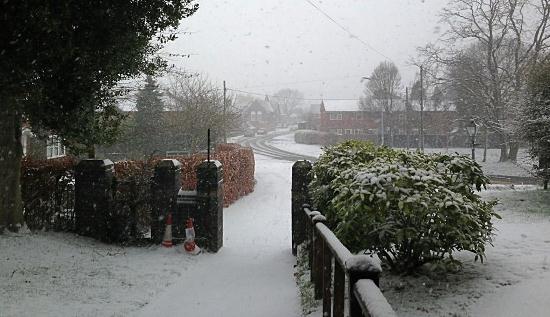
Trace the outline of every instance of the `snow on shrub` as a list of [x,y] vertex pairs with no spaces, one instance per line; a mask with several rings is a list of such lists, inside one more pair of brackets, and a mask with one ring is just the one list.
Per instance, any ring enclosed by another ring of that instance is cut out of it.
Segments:
[[329,223],[340,240],[353,252],[365,250],[374,252],[396,272],[409,272],[426,263],[448,260],[453,264],[457,263],[452,257],[453,252],[465,250],[475,254],[475,258],[483,261],[486,243],[490,243],[493,235],[492,217],[497,216],[492,209],[494,202],[485,202],[474,192],[485,186],[488,181],[478,164],[465,156],[451,155],[412,153],[376,146],[367,142],[349,141],[336,146],[328,148],[315,165],[313,171],[315,175],[311,190],[313,199],[317,207],[327,216]]

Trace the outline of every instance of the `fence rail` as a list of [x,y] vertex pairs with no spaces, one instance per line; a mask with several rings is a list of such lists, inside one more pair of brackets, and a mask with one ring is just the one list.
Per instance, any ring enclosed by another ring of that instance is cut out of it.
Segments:
[[323,317],[344,317],[347,306],[350,317],[368,316],[373,317],[396,317],[395,313],[378,287],[381,270],[380,265],[367,255],[353,255],[341,242],[325,223],[326,219],[319,211],[311,210],[310,205],[300,203],[309,202],[307,187],[310,177],[311,164],[306,161],[299,161],[293,166],[292,191],[292,246],[293,254],[297,255],[298,245],[304,245],[307,253],[311,280],[314,286],[315,299],[322,299],[323,307]]

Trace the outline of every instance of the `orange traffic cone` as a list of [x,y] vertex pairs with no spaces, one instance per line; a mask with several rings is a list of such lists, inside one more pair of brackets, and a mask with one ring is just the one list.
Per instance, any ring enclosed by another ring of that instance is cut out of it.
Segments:
[[168,248],[173,246],[172,239],[172,216],[169,212],[166,223],[166,227],[164,237],[161,245]]
[[185,251],[191,254],[195,255],[200,254],[201,250],[196,244],[194,240],[195,238],[195,233],[193,224],[193,220],[194,219],[190,218],[186,221],[186,238],[184,242],[184,247]]

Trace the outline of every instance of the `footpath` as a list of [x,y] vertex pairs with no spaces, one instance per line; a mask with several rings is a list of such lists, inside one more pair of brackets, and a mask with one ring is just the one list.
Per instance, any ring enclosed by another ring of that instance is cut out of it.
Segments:
[[291,162],[279,161],[256,155],[256,184],[255,191],[224,210],[224,245],[217,254],[201,254],[197,256],[195,265],[192,266],[164,291],[158,294],[138,312],[137,316],[209,316],[238,317],[245,316],[300,316],[300,305],[298,292],[293,275],[295,259],[291,253],[291,215],[290,210]]

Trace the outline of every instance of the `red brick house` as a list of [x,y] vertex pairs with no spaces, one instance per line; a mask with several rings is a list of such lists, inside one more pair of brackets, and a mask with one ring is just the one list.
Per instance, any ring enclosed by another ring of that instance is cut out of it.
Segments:
[[[419,147],[420,131],[420,111],[405,111],[403,102],[399,101],[395,102],[397,110],[390,113],[379,111],[366,111],[361,109],[358,101],[352,100],[328,100],[320,102],[320,114],[319,131],[339,135],[339,141],[347,139],[355,139],[370,140],[382,144],[382,124],[384,128],[384,144],[399,147]],[[441,147],[447,146],[451,143],[460,146],[464,146],[464,134],[460,126],[460,122],[457,111],[431,111],[423,111],[423,122],[424,138],[426,146]],[[455,138],[455,132],[459,132]]]

